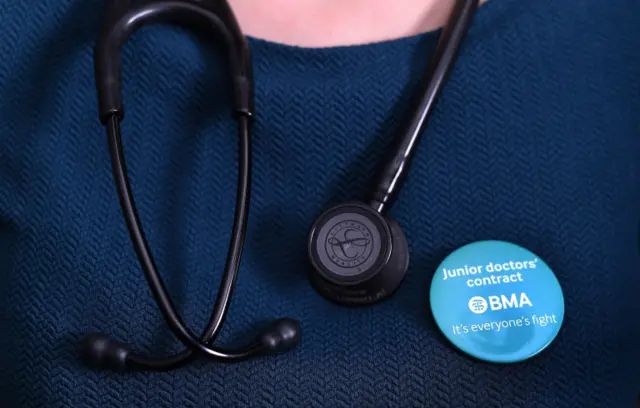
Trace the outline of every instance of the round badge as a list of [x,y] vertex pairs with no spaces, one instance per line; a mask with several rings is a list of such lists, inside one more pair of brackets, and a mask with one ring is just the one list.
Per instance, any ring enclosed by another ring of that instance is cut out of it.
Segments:
[[430,305],[436,324],[448,340],[464,353],[484,361],[499,363],[514,363],[533,357],[546,348],[557,336],[564,318],[564,298],[559,282],[550,268],[539,256],[515,244],[501,241],[478,241],[462,247],[451,253],[439,266],[432,280],[430,292]]

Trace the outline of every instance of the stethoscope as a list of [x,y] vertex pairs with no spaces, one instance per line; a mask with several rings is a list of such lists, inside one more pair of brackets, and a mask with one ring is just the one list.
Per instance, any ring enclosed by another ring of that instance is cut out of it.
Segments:
[[[247,42],[229,5],[223,0],[151,0],[141,1],[115,0],[106,2],[106,11],[94,55],[94,60],[100,122],[106,127],[113,174],[122,211],[132,243],[156,303],[173,333],[188,349],[168,357],[149,357],[134,352],[127,346],[100,333],[89,334],[83,341],[83,353],[90,365],[117,370],[147,370],[164,371],[181,367],[197,356],[228,363],[290,350],[300,342],[301,328],[299,321],[288,318],[278,319],[269,325],[252,341],[239,349],[222,349],[213,344],[219,334],[228,311],[244,245],[250,201],[251,161],[251,124],[254,113],[251,57]],[[239,138],[239,160],[237,197],[231,240],[225,268],[217,299],[205,331],[199,338],[188,328],[176,310],[157,269],[139,219],[128,179],[120,129],[124,114],[121,92],[120,48],[135,31],[143,26],[157,23],[176,23],[191,27],[198,27],[221,37],[227,48]],[[447,24],[442,31],[427,73],[428,83],[404,134],[399,135],[397,146],[383,163],[368,200],[341,204],[323,212],[313,225],[309,234],[308,249],[311,266],[310,281],[316,290],[331,301],[346,305],[369,305],[388,298],[394,293],[405,276],[409,263],[409,252],[406,238],[398,223],[388,215],[409,170],[413,153],[423,132],[478,5],[478,0],[458,0]]]

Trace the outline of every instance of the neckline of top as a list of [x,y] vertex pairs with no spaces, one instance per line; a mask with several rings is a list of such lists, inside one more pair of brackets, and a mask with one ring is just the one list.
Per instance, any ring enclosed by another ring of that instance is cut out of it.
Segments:
[[[308,56],[333,57],[343,54],[352,54],[360,52],[383,52],[389,49],[411,46],[426,41],[431,42],[437,40],[444,28],[440,28],[413,35],[378,41],[348,45],[324,46],[310,47],[278,42],[247,35],[247,39],[251,48],[255,52],[261,52],[274,53],[281,56],[293,55],[297,58]],[[475,14],[467,35],[467,40],[473,39],[502,16],[513,0],[489,0],[479,8]]]

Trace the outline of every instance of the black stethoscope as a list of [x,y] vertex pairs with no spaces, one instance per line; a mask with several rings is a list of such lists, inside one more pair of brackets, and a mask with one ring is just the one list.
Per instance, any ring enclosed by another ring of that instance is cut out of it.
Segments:
[[[220,331],[229,307],[244,244],[250,198],[251,160],[251,123],[253,116],[253,81],[250,53],[247,42],[228,4],[223,0],[150,0],[142,1],[108,0],[100,35],[94,53],[95,77],[98,94],[99,117],[107,132],[113,174],[123,214],[136,253],[155,300],[173,334],[188,348],[169,357],[148,357],[135,353],[127,346],[100,333],[89,334],[83,341],[83,355],[91,365],[118,370],[147,370],[164,371],[177,368],[189,362],[196,356],[203,356],[219,362],[235,362],[254,357],[282,352],[294,348],[301,338],[300,322],[287,318],[279,319],[268,325],[254,341],[239,349],[223,349],[212,345]],[[236,207],[231,240],[224,273],[215,305],[205,331],[199,338],[187,327],[177,312],[158,273],[138,216],[127,174],[120,130],[124,112],[121,95],[120,48],[135,31],[143,26],[157,23],[176,23],[191,27],[198,27],[220,36],[227,47],[239,137],[239,169]],[[428,83],[405,133],[398,137],[398,145],[383,165],[367,201],[342,204],[323,212],[310,230],[308,249],[313,270],[310,278],[313,285],[322,295],[340,304],[363,305],[375,303],[391,296],[403,280],[409,264],[409,253],[406,239],[398,223],[387,215],[409,170],[411,159],[463,39],[478,5],[478,0],[457,0],[449,22],[443,29],[427,74]]]

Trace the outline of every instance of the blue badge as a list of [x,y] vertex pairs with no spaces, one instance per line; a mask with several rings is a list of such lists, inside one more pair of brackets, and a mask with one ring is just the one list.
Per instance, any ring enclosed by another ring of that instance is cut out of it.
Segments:
[[556,337],[562,324],[564,315],[564,298],[559,282],[550,268],[539,256],[515,244],[501,241],[478,241],[460,248],[451,253],[439,266],[432,280],[430,295],[431,310],[436,323],[447,339],[463,352],[481,360],[498,363],[509,363],[518,362],[535,356],[548,346]]

